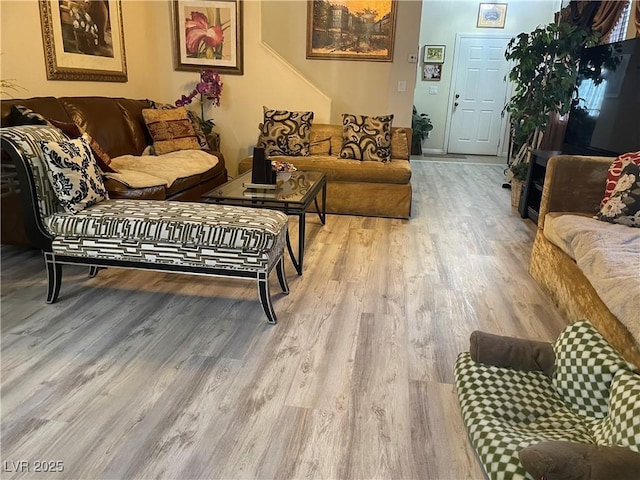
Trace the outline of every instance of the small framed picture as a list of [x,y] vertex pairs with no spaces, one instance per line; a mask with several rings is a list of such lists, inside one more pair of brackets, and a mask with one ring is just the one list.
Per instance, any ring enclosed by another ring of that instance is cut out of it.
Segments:
[[422,81],[440,81],[441,77],[442,67],[442,63],[431,63],[423,65],[422,74]]
[[424,52],[423,63],[444,63],[445,49],[445,45],[425,45]]
[[507,10],[507,3],[480,3],[477,22],[477,28],[504,28]]

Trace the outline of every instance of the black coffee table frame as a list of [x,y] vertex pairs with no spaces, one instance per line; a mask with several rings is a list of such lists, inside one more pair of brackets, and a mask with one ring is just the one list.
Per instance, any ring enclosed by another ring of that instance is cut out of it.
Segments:
[[[204,194],[201,199],[205,203],[262,208],[277,210],[289,215],[298,217],[298,257],[297,259],[291,245],[289,234],[287,230],[287,247],[290,257],[298,275],[302,275],[304,258],[306,223],[306,213],[313,200],[320,221],[324,225],[326,221],[326,177],[324,173],[318,172],[305,172],[299,171],[293,172],[290,180],[281,184],[277,190],[248,190],[242,185],[251,181],[251,170],[222,185]],[[318,193],[321,197],[321,207],[318,203]]]

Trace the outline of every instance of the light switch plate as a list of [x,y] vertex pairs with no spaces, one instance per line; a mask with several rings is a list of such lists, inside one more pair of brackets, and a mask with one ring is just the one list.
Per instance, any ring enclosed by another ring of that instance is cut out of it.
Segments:
[[436,86],[430,86],[429,90],[429,94],[431,95],[435,95],[438,94],[438,87]]
[[402,81],[398,81],[398,86],[397,88],[398,92],[405,92],[406,90],[406,81],[404,81],[400,80]]

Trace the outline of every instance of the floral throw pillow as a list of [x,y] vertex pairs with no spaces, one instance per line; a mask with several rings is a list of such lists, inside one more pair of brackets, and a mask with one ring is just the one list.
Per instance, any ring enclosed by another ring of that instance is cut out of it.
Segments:
[[260,129],[260,133],[258,141],[258,147],[265,149],[265,153],[270,156],[278,155],[291,156],[308,156],[310,147],[310,132],[314,116],[314,113],[309,111],[297,111],[275,110],[268,109],[267,106],[263,107],[264,113],[264,119]]
[[381,116],[368,116],[348,114],[343,114],[343,140],[342,147],[339,156],[341,158],[369,161],[389,162],[391,158],[391,131],[393,115]]
[[602,207],[595,218],[599,220],[636,227],[640,227],[640,165],[633,163],[628,163],[622,170],[616,184],[611,196]]
[[75,214],[103,200],[108,199],[108,193],[102,180],[101,175],[88,143],[83,137],[60,142],[41,142],[41,147],[44,155],[47,174],[60,203],[67,212]]
[[149,132],[153,140],[154,149],[156,155],[160,155],[180,150],[186,150],[190,149],[197,150],[201,149],[187,112],[184,106],[172,109],[143,109],[142,114]]
[[613,193],[617,182],[624,167],[631,163],[635,163],[636,165],[640,165],[640,151],[626,153],[619,156],[616,159],[609,167],[607,175],[605,193],[600,205],[602,208]]

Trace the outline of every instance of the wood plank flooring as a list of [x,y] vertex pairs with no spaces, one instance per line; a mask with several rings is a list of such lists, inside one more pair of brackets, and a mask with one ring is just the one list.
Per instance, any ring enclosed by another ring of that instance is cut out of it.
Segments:
[[[272,284],[279,325],[266,324],[253,282],[172,274],[109,269],[90,279],[86,268],[64,267],[60,300],[52,306],[45,303],[46,277],[40,252],[2,246],[1,285],[1,478],[46,479],[482,479],[484,474],[465,435],[453,384],[453,364],[458,353],[468,349],[468,336],[474,329],[546,340],[555,338],[565,323],[526,271],[535,227],[510,208],[510,191],[502,189],[502,166],[413,161],[413,209],[411,221],[330,215],[325,226],[309,214],[304,276],[297,277],[290,262],[287,266],[291,294],[281,296],[274,274]],[[37,461],[63,462],[63,472],[36,473]]]

